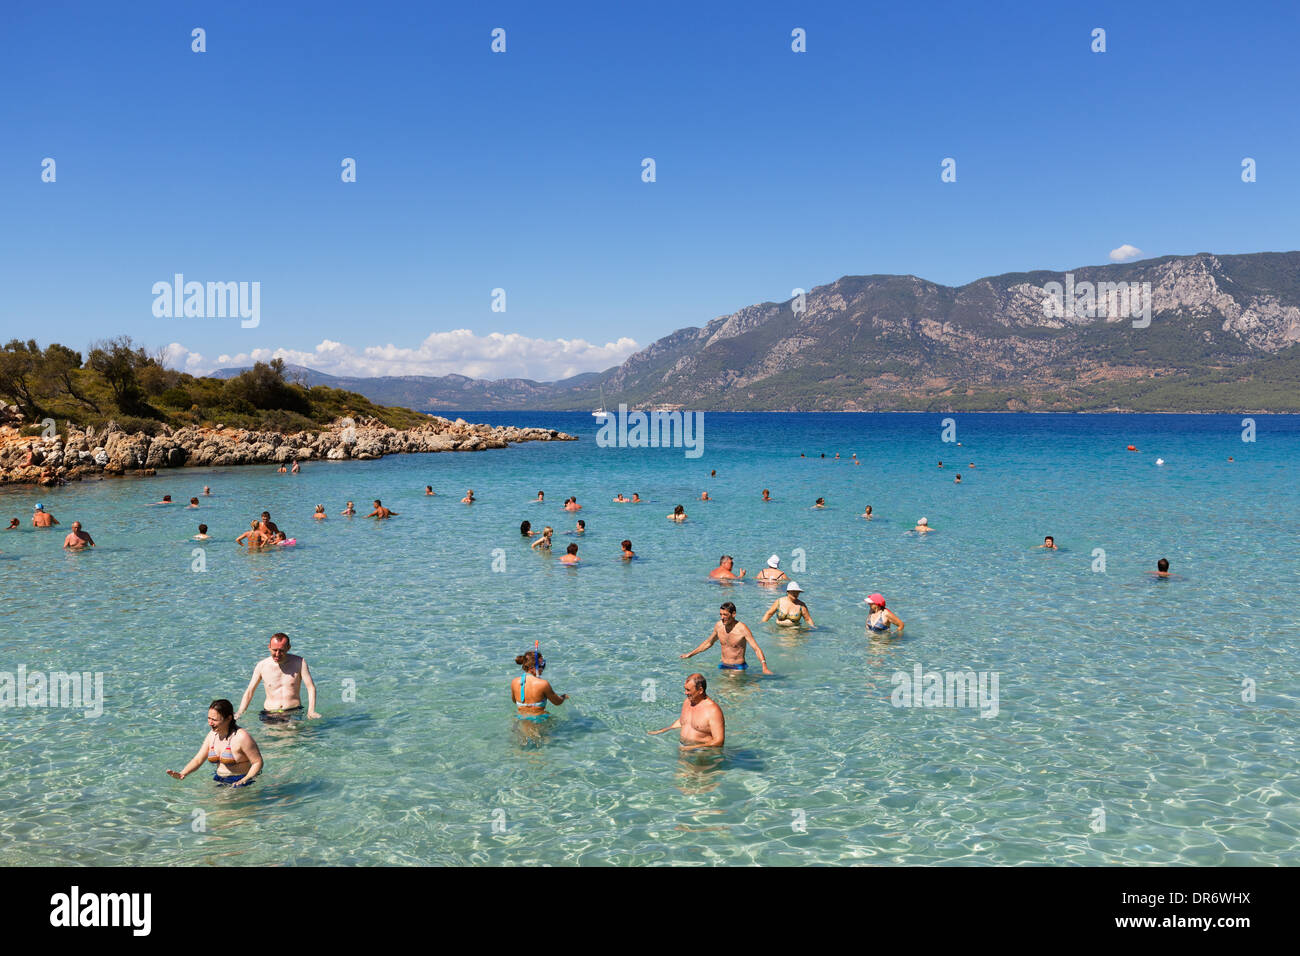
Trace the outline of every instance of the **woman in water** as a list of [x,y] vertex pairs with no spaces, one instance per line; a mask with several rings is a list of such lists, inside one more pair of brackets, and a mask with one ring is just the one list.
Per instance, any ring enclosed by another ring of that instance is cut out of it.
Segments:
[[263,536],[260,530],[259,521],[253,520],[250,525],[250,530],[243,533],[236,539],[236,543],[243,547],[246,542],[249,549],[260,547],[263,542]]
[[796,582],[791,581],[787,587],[786,595],[778,598],[768,610],[761,620],[765,624],[774,614],[779,624],[787,626],[797,626],[805,622],[811,627],[816,627],[807,606],[800,598],[801,590]]
[[912,530],[918,533],[924,534],[935,530],[928,525],[928,520],[925,516],[918,519],[917,524]]
[[207,762],[216,765],[213,779],[220,785],[243,786],[253,783],[263,766],[263,761],[257,744],[250,734],[235,723],[233,705],[228,699],[218,699],[211,703],[208,712],[209,732],[196,754],[182,771],[167,770],[167,774],[175,779],[182,780]]
[[558,706],[568,699],[568,694],[557,696],[549,682],[540,676],[546,665],[544,658],[537,651],[529,651],[515,659],[515,663],[521,666],[524,673],[511,682],[511,701],[517,708],[517,717],[523,720],[540,721],[550,717],[544,708],[548,700]]
[[780,559],[778,555],[774,554],[767,560],[766,565],[754,578],[760,583],[773,584],[788,578],[787,574],[779,569]]
[[707,491],[702,491],[701,495],[699,500],[704,501],[710,501],[712,500],[709,495]]
[[820,497],[815,501],[813,508],[821,509],[826,507],[824,498]]
[[630,560],[636,558],[636,555],[632,548],[632,544],[630,539],[625,539],[621,542],[622,554],[623,560]]
[[576,527],[572,534],[584,534],[586,529],[585,521],[581,519],[577,521]]
[[433,491],[431,486],[426,486],[424,494],[426,496],[436,496],[436,493]]
[[544,492],[540,489],[535,500],[535,503],[544,503]]
[[873,593],[866,598],[870,608],[869,614],[866,624],[866,631],[868,635],[874,635],[883,636],[888,634],[891,625],[898,627],[898,636],[902,635],[904,627],[903,621],[886,608],[885,598],[880,593]]
[[871,505],[865,505],[864,513],[860,516],[866,519],[871,520],[873,517],[873,510]]
[[318,504],[313,515],[313,520],[326,520],[327,516],[323,504]]
[[685,521],[687,516],[683,505],[678,504],[675,508],[672,514],[667,515],[668,520],[672,520],[679,523]]
[[538,533],[531,530],[531,523],[527,520],[521,521],[520,529],[520,533],[522,537],[529,538],[534,537]]
[[473,504],[475,501],[474,493],[473,489],[468,489],[466,495],[461,499],[461,503],[469,504]]
[[540,548],[546,550],[550,550],[552,545],[553,528],[550,526],[546,526],[543,531],[541,536],[537,540],[532,542],[531,546],[534,550]]
[[354,516],[356,512],[353,501],[347,501],[345,510],[340,513],[343,516]]

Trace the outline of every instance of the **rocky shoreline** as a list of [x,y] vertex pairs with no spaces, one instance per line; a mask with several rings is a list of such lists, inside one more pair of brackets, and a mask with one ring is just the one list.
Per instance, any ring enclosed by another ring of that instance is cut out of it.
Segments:
[[406,430],[391,428],[376,420],[338,419],[322,431],[287,434],[222,427],[186,427],[174,429],[164,425],[156,437],[140,432],[131,435],[112,422],[99,429],[69,427],[67,438],[21,436],[16,428],[0,427],[0,484],[33,484],[51,486],[92,476],[153,475],[158,469],[188,467],[220,467],[302,461],[374,460],[389,454],[430,453],[448,451],[478,451],[531,441],[575,441],[577,437],[551,429],[492,426],[430,416],[428,423]]

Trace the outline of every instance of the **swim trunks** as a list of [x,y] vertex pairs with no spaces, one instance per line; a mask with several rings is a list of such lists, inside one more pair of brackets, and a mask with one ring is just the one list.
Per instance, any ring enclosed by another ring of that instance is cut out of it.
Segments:
[[[221,776],[214,773],[213,779],[220,785],[230,785],[241,782],[247,774]],[[256,778],[247,784],[251,785],[256,782]]]
[[285,723],[296,720],[301,720],[303,715],[303,705],[292,708],[278,709],[273,711],[263,710],[259,713],[259,719],[265,723]]
[[735,670],[742,671],[747,669],[747,663],[733,664],[719,663],[718,668],[725,670]]

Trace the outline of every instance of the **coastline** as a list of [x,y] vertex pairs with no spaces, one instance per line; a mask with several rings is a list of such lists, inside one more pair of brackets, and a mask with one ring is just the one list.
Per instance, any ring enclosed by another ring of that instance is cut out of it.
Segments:
[[454,421],[431,415],[428,422],[412,429],[395,429],[372,419],[339,418],[318,432],[279,433],[220,427],[188,427],[173,429],[164,425],[155,437],[142,432],[128,433],[112,421],[102,428],[68,426],[67,436],[22,436],[15,427],[0,428],[0,486],[29,484],[49,487],[94,476],[154,475],[160,469],[187,467],[219,467],[327,460],[375,460],[386,455],[488,450],[531,441],[577,441],[577,437],[554,429],[473,424],[459,418]]

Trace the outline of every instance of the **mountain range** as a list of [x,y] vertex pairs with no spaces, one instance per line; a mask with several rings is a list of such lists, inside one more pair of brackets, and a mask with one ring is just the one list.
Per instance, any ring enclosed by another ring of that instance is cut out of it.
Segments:
[[[791,411],[982,410],[1223,412],[1300,412],[1300,252],[1169,256],[1130,263],[999,275],[951,288],[909,275],[846,276],[786,302],[765,302],[662,337],[615,368],[548,383],[516,378],[488,381],[461,376],[348,378],[293,367],[300,381],[357,391],[378,403],[421,409],[590,409],[601,403],[698,409]],[[1095,314],[1068,293],[1102,283],[1129,284],[1116,295],[1099,294]],[[222,369],[213,375],[227,378],[239,369]]]

